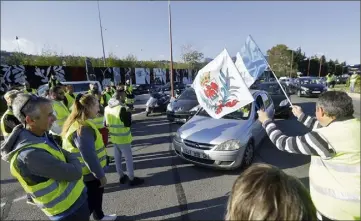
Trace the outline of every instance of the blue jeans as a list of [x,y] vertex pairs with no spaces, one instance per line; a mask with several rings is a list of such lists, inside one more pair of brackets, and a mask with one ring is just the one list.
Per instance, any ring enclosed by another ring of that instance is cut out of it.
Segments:
[[114,158],[116,166],[116,170],[120,177],[122,177],[124,174],[122,167],[122,155],[124,155],[125,160],[126,164],[127,174],[130,180],[133,180],[134,176],[133,159],[132,155],[131,144],[114,144]]
[[355,82],[350,82],[350,92],[353,93],[354,92]]

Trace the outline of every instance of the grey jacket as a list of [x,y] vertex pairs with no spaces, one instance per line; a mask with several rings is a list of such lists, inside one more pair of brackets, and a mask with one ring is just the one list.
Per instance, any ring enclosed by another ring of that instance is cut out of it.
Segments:
[[4,161],[10,162],[15,153],[19,152],[19,155],[17,156],[18,166],[21,172],[21,175],[27,180],[34,183],[34,184],[46,181],[48,179],[53,179],[61,181],[75,181],[82,178],[82,167],[76,156],[66,151],[61,149],[65,157],[67,162],[64,162],[59,160],[48,152],[44,150],[30,147],[23,149],[24,146],[40,143],[45,143],[55,149],[61,150],[47,134],[43,136],[39,137],[35,135],[28,130],[24,129],[23,125],[18,125],[13,131],[6,141],[1,146],[1,156]]

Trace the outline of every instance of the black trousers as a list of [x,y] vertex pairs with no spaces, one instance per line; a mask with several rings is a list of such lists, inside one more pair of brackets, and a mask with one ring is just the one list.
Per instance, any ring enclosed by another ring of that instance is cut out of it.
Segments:
[[102,204],[103,198],[104,188],[99,188],[101,183],[100,182],[99,180],[91,180],[93,181],[88,181],[84,182],[86,187],[87,187],[88,203],[90,214],[92,213],[95,220],[101,220],[104,216],[104,214],[102,208]]

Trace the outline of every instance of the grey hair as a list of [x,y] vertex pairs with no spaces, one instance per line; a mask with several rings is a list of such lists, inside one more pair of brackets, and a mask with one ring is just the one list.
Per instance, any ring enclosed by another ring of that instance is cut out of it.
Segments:
[[320,96],[317,102],[317,107],[321,107],[323,108],[325,113],[330,117],[334,117],[336,119],[343,118],[352,117],[354,113],[354,109],[352,99],[346,92],[340,91],[327,91],[320,95]]
[[[12,104],[13,110],[15,116],[20,122],[24,124],[26,116],[28,116],[34,119],[39,118],[41,112],[40,109],[40,105],[43,104],[50,104],[53,102],[52,101],[46,98],[42,97],[35,97],[34,95],[26,94],[19,94],[14,100]],[[32,99],[30,98],[34,97],[37,99]]]

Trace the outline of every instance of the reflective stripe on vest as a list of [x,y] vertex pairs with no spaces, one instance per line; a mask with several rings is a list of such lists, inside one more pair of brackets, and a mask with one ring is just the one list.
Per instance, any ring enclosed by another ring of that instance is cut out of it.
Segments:
[[104,128],[104,116],[101,116],[97,117],[93,119],[90,120],[96,127],[98,129]]
[[[33,185],[28,185],[27,183],[20,174],[17,165],[17,157],[20,151],[17,151],[11,159],[10,164],[10,170],[13,176],[17,178],[21,185],[27,193],[31,195],[34,201],[42,210],[47,216],[53,216],[61,213],[69,209],[76,201],[84,190],[85,186],[82,178],[76,181],[71,182],[65,181],[59,181],[52,179],[48,179],[47,181]],[[24,147],[20,149],[32,147],[30,148],[38,148],[46,151],[56,158],[61,161],[66,162],[65,156],[63,154],[60,150],[53,149],[53,148],[45,143],[40,143],[38,144],[32,144]]]
[[56,121],[59,126],[62,127],[63,125],[70,113],[66,106],[61,102],[57,101],[53,101],[53,108],[56,113],[56,117],[57,119]]
[[309,177],[310,183],[310,191],[312,199],[318,211],[322,214],[331,219],[338,220],[352,220],[356,217],[360,217],[360,130],[360,122],[356,119],[338,121],[333,122],[328,126],[313,130],[316,132],[328,142],[330,148],[335,149],[336,155],[329,159],[325,159],[315,156],[311,156],[311,161]]
[[[63,141],[62,147],[69,152],[75,154],[82,165],[82,171],[83,175],[86,175],[91,173],[91,172],[85,162],[81,155],[81,154],[78,148],[71,143],[73,143],[71,139],[73,134],[74,133],[79,129],[81,125],[80,126],[78,122],[74,122],[69,129]],[[102,136],[99,131],[97,127],[91,121],[87,120],[86,119],[86,124],[91,127],[94,131],[96,136],[95,141],[95,150],[99,161],[102,168],[106,167],[106,159],[107,153],[104,145]]]
[[4,138],[4,140],[8,138],[7,137],[11,134],[9,133],[7,133],[5,129],[5,124],[4,120],[7,114],[8,115],[14,116],[13,112],[12,111],[8,109],[3,115],[1,118],[0,127],[2,135]]
[[118,106],[112,107],[107,106],[105,109],[105,116],[107,124],[109,131],[110,138],[112,143],[117,144],[129,144],[132,142],[132,138],[131,131],[129,127],[124,127],[123,123],[120,119],[120,111],[123,106],[119,105]]

